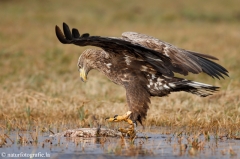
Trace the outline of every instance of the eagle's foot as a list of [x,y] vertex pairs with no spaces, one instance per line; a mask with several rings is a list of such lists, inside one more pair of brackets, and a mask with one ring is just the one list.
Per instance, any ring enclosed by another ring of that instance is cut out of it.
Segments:
[[124,121],[129,123],[130,125],[129,121],[130,123],[129,119],[130,121],[129,116],[130,116],[132,112],[130,111],[128,111],[128,112],[121,116],[117,115],[116,114],[113,118],[109,117],[105,119],[108,121],[113,122],[117,122]]
[[129,136],[131,140],[135,140],[134,139],[136,136],[135,124],[131,119],[131,123],[129,127],[125,129],[121,128],[120,128],[117,130],[121,132],[123,136]]
[[127,135],[128,136],[132,139],[134,139],[136,135],[135,126],[135,122],[134,122],[130,119],[129,118],[132,112],[130,111],[128,111],[128,112],[121,116],[117,115],[116,115],[112,118],[106,118],[107,121],[113,122],[117,122],[124,121],[128,123],[129,123],[130,127],[129,125],[129,128],[123,129],[124,128],[119,128],[118,131],[120,131],[123,135]]

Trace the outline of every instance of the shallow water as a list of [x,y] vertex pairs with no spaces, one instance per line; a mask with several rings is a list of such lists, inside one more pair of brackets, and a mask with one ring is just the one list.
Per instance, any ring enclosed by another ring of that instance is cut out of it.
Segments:
[[135,139],[133,143],[129,140],[130,139],[117,137],[115,138],[111,137],[73,138],[60,137],[54,138],[48,137],[48,134],[44,134],[38,135],[38,141],[34,143],[30,134],[19,135],[26,138],[26,142],[18,143],[17,141],[19,138],[16,132],[11,132],[8,136],[12,139],[14,143],[7,139],[7,143],[0,148],[1,158],[27,158],[31,157],[48,158],[59,158],[63,159],[72,158],[84,158],[88,159],[91,158],[95,159],[110,158],[143,158],[190,158],[194,157],[201,158],[240,158],[240,140],[230,139],[224,138],[220,139],[216,139],[212,136],[210,136],[210,140],[206,141],[203,135],[197,137],[198,146],[194,146],[191,141],[190,143],[187,138],[193,138],[190,136],[185,136],[177,137],[172,134],[166,135],[150,132],[139,134],[140,137]]

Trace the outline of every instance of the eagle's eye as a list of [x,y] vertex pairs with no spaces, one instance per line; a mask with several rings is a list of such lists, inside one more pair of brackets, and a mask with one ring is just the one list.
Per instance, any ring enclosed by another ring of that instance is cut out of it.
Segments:
[[78,66],[79,71],[82,67],[81,65],[78,65]]

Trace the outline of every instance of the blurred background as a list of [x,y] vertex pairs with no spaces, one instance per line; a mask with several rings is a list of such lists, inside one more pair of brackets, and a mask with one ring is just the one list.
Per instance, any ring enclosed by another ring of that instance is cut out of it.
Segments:
[[[233,123],[239,123],[240,106],[239,102],[240,92],[240,68],[240,58],[239,54],[240,48],[240,0],[193,0],[170,0],[166,1],[142,0],[137,1],[121,0],[103,1],[91,0],[74,0],[68,1],[60,0],[56,1],[46,0],[0,0],[0,121],[9,121],[30,120],[37,123],[41,122],[50,123],[64,120],[68,121],[72,120],[78,123],[79,119],[92,116],[99,119],[117,114],[123,113],[128,109],[125,103],[125,93],[124,89],[112,83],[104,76],[95,70],[90,72],[87,83],[82,83],[79,78],[79,74],[76,66],[78,58],[82,51],[90,47],[80,47],[72,45],[62,45],[55,36],[55,25],[62,27],[62,22],[66,22],[69,26],[79,29],[80,33],[90,33],[90,35],[109,36],[120,37],[122,32],[133,31],[150,35],[182,48],[215,56],[219,59],[218,63],[224,66],[230,73],[230,77],[223,80],[213,79],[203,74],[197,75],[191,75],[187,78],[221,87],[220,91],[211,97],[203,99],[186,93],[176,93],[164,98],[154,98],[148,116],[147,123],[160,125],[179,124],[185,124],[191,119],[196,119],[195,115],[200,113],[198,122],[212,123],[226,116],[226,120]],[[182,113],[188,114],[183,118]]]

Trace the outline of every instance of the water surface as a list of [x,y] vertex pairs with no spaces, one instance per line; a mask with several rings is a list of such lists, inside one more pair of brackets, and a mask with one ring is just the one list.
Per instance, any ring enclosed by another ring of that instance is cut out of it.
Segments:
[[115,158],[119,159],[128,158],[170,158],[190,158],[194,157],[201,158],[240,158],[240,140],[223,138],[218,138],[211,136],[207,141],[204,135],[199,135],[198,137],[182,135],[181,137],[173,134],[161,134],[154,132],[139,133],[139,138],[136,138],[132,143],[128,138],[114,137],[94,137],[88,138],[78,137],[74,138],[60,137],[51,138],[48,134],[38,134],[38,141],[34,142],[33,137],[34,136],[29,133],[19,135],[27,141],[19,143],[20,141],[17,132],[12,132],[8,135],[11,140],[6,138],[6,144],[2,145],[0,149],[1,153],[1,158],[27,158],[31,157],[48,158],[59,158],[63,159],[74,158],[87,158],[85,159],[94,158],[92,159]]

